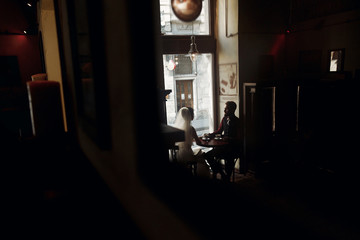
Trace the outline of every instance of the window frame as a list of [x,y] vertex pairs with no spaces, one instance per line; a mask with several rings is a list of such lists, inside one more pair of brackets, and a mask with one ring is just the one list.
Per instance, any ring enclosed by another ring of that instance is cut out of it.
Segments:
[[[209,0],[209,9],[210,7],[209,14],[209,35],[198,35],[194,34],[198,50],[201,53],[209,53],[216,54],[216,42],[214,34],[215,10],[215,0]],[[162,45],[162,54],[188,54],[189,48],[191,41],[190,39],[191,35],[161,35]]]
[[[217,109],[218,107],[216,103],[219,97],[216,94],[216,90],[218,87],[216,79],[217,79],[218,73],[216,66],[217,66],[217,60],[216,56],[217,51],[215,35],[214,36],[215,8],[215,0],[209,0],[209,22],[210,24],[209,35],[194,35],[198,50],[200,54],[212,54],[213,56],[212,66],[213,72],[213,82],[212,97],[213,105],[212,114],[214,119],[218,119],[218,113]],[[162,50],[161,55],[169,54],[188,54],[190,46],[191,40],[191,35],[161,35],[160,39],[161,39]],[[164,90],[164,80],[162,75],[162,87]],[[162,68],[163,72],[165,67],[163,64]],[[214,124],[217,122],[215,120]],[[211,126],[214,128],[216,126]]]

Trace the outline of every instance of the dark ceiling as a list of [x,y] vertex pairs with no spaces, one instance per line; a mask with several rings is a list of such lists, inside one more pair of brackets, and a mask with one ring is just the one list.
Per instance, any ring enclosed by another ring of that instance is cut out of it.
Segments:
[[37,0],[0,0],[0,34],[23,34],[26,30],[28,34],[37,34],[38,23],[37,22]]
[[291,19],[292,23],[304,21],[316,18],[323,17],[343,12],[354,10],[360,8],[360,0],[290,0],[291,15]]

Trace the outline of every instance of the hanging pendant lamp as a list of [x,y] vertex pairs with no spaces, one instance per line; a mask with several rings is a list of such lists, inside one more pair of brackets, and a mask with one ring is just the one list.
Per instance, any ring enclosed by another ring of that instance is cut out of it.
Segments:
[[196,62],[197,54],[198,56],[199,52],[197,49],[197,46],[195,42],[195,36],[191,36],[191,40],[190,49],[188,53],[190,56],[190,58],[192,62]]

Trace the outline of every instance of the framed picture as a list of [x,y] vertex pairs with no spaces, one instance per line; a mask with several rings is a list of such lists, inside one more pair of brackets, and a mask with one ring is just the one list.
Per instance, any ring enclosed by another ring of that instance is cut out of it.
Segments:
[[104,51],[103,26],[103,17],[98,10],[102,5],[100,0],[93,1],[79,0],[77,1],[67,1],[67,8],[69,19],[69,24],[70,38],[72,53],[72,59],[74,67],[74,86],[78,115],[78,122],[79,126],[84,132],[89,137],[98,145],[100,149],[111,149],[110,121],[108,89],[106,71],[106,64]]
[[328,71],[331,72],[342,72],[344,69],[344,64],[345,50],[344,48],[342,49],[335,49],[329,50],[328,59]]
[[228,64],[219,64],[219,93],[220,95],[231,96],[236,95],[238,94],[237,73],[237,63],[230,63]]

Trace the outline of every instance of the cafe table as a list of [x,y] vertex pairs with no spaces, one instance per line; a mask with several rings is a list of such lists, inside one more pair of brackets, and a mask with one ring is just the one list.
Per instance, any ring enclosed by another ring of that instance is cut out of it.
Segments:
[[[197,144],[197,145],[210,148],[220,148],[228,146],[232,143],[226,139],[222,138],[223,137],[217,138],[218,137],[213,138],[205,137],[201,137],[200,139],[200,143]],[[215,156],[215,157],[219,162],[221,159],[220,157]],[[235,177],[233,173],[233,181],[234,181]],[[234,170],[233,168],[233,172],[234,173],[235,168]]]
[[205,147],[214,147],[212,148],[221,147],[229,146],[230,142],[223,138],[211,138],[203,137],[201,138],[200,139],[200,143],[197,144],[197,145]]

